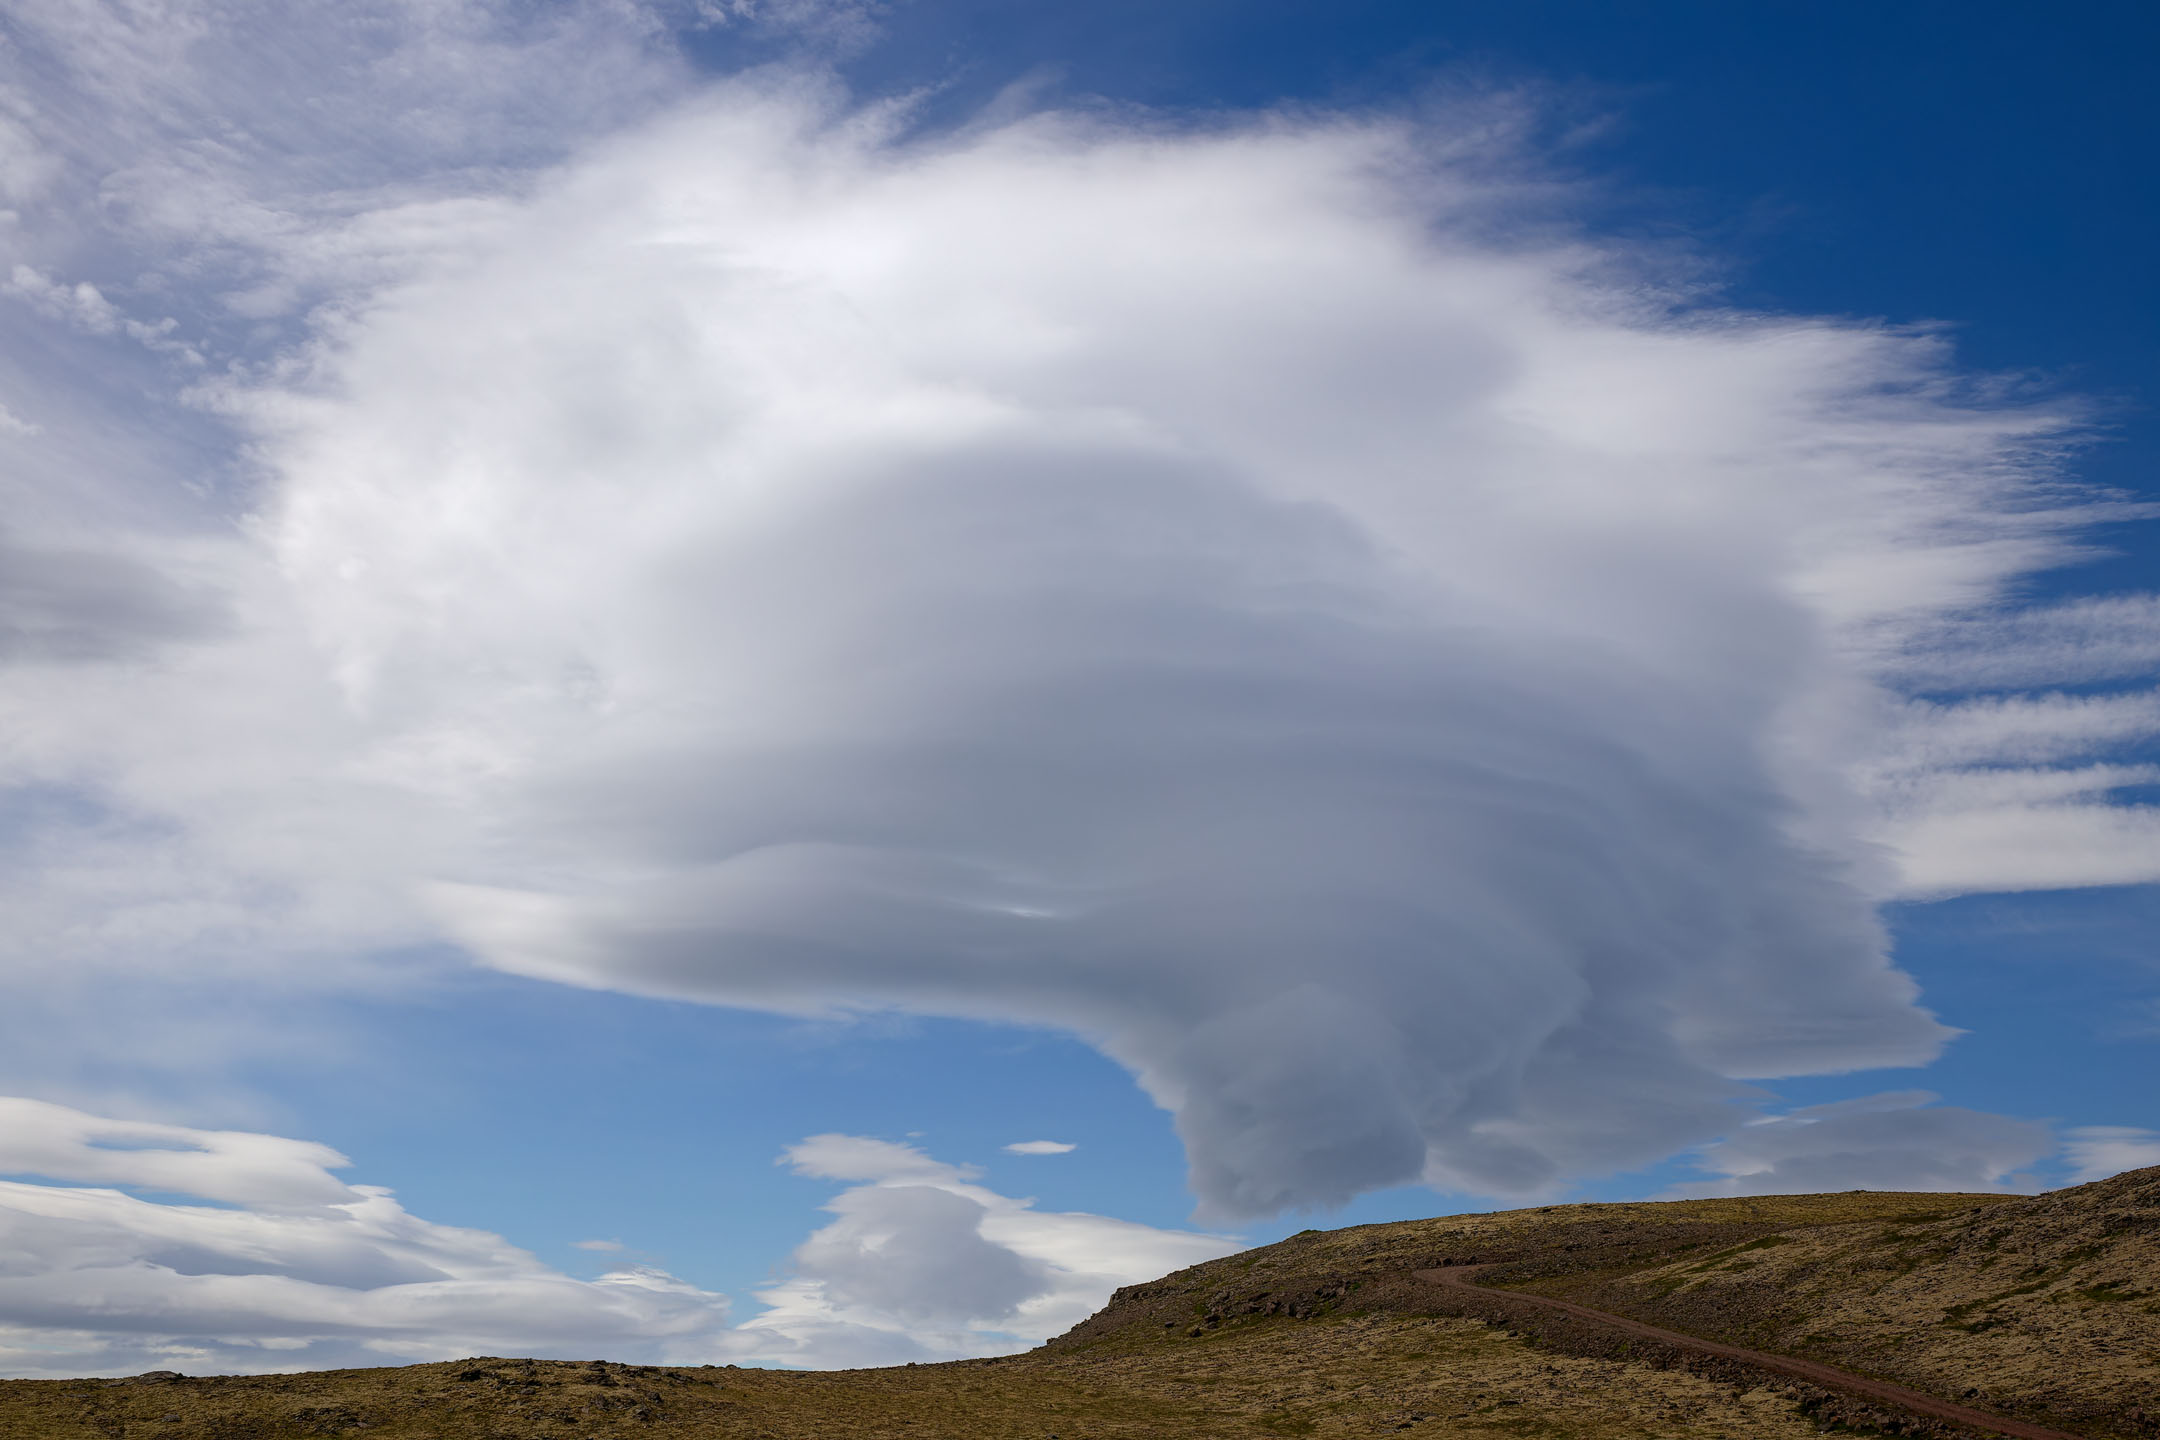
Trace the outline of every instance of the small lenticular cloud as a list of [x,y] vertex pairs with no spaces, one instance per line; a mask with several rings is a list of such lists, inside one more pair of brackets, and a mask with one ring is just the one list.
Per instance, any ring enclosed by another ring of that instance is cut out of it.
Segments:
[[1072,1152],[1077,1148],[1075,1144],[1046,1140],[1033,1140],[1009,1144],[1003,1147],[1006,1153],[1021,1155],[1058,1155]]
[[2073,1168],[2069,1184],[2082,1184],[2104,1179],[2127,1170],[2160,1164],[2160,1131],[2127,1126],[2086,1126],[2069,1129],[2063,1148]]
[[602,1239],[588,1239],[572,1242],[572,1248],[589,1251],[611,1253],[621,1253],[627,1248],[621,1241]]

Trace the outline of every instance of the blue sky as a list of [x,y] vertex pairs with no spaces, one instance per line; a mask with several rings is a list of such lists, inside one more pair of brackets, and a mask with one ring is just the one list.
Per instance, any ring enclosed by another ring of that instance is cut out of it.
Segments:
[[2143,7],[993,3],[272,7],[201,0],[154,24],[126,5],[40,1],[5,23],[0,325],[1,836],[12,854],[0,1228],[51,1268],[0,1283],[0,1368],[15,1375],[306,1368],[492,1351],[831,1366],[999,1352],[1056,1332],[1124,1282],[1301,1228],[1548,1200],[1830,1188],[2036,1188],[2157,1162],[2160,557],[2143,501],[2160,501],[2152,101],[2160,26]]

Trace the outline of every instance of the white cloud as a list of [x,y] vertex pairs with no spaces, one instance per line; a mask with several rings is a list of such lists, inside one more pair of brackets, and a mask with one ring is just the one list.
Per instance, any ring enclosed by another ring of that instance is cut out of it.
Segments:
[[1894,758],[1897,770],[1929,775],[1960,767],[1988,766],[1990,773],[2003,766],[2080,759],[2118,745],[2149,740],[2160,735],[2160,691],[2138,691],[2124,694],[1992,696],[1953,703],[1913,703],[1905,710],[1904,749]]
[[1888,1093],[1760,1118],[1695,1154],[1693,1164],[1722,1178],[1676,1187],[1673,1197],[1809,1193],[1859,1189],[1890,1191],[2034,1191],[2039,1183],[2023,1170],[2053,1152],[2056,1144],[2045,1124],[1934,1103],[1940,1098],[1925,1091]]
[[0,1180],[0,1371],[16,1375],[131,1373],[148,1368],[212,1371],[296,1370],[497,1353],[582,1357],[606,1355],[696,1363],[732,1356],[725,1300],[655,1270],[629,1267],[588,1282],[563,1275],[489,1233],[434,1224],[407,1213],[385,1189],[344,1183],[331,1173],[349,1162],[326,1146],[265,1135],[109,1120],[60,1106],[13,1098],[0,1100],[0,1173],[41,1176],[44,1183]]
[[600,1253],[622,1253],[627,1247],[619,1241],[605,1239],[588,1239],[572,1242],[573,1248]]
[[2107,1178],[2124,1171],[2160,1165],[2160,1131],[2124,1126],[2083,1126],[2066,1131],[2063,1149],[2074,1168],[2069,1183],[2080,1184]]
[[758,1295],[769,1309],[739,1327],[754,1357],[766,1363],[883,1364],[1010,1352],[1063,1332],[1099,1308],[1116,1288],[1236,1251],[1242,1243],[1221,1235],[1163,1230],[1089,1214],[1046,1212],[973,1183],[975,1171],[937,1161],[915,1147],[856,1137],[824,1134],[790,1147],[783,1158],[801,1174],[856,1182],[825,1207],[837,1217],[796,1249],[787,1278]]
[[2160,766],[2090,765],[2072,769],[1992,768],[1924,775],[1907,780],[1894,794],[1882,835],[1901,850],[1903,893],[1924,898],[1982,891],[2010,891],[2160,881],[2160,812],[2149,806],[2108,803],[2113,792],[2160,783]]
[[329,1147],[244,1132],[198,1130],[177,1125],[110,1121],[52,1104],[14,1097],[0,1097],[0,1173],[139,1186],[237,1205],[306,1210],[350,1199],[353,1192],[328,1172],[350,1163]]
[[[624,1265],[592,1282],[565,1276],[493,1234],[432,1223],[406,1212],[387,1190],[337,1179],[348,1160],[323,1145],[260,1134],[108,1119],[46,1102],[0,1097],[0,1173],[21,1178],[0,1181],[0,1373],[19,1376],[131,1373],[159,1367],[194,1373],[318,1369],[493,1353],[692,1364],[742,1361],[814,1367],[1008,1352],[1060,1332],[1100,1307],[1114,1288],[1237,1249],[1226,1237],[1167,1231],[1086,1214],[1048,1213],[972,1183],[971,1173],[904,1146],[843,1136],[813,1136],[787,1152],[798,1173],[852,1182],[828,1208],[837,1216],[796,1250],[788,1279],[763,1294],[765,1313],[732,1327],[727,1300],[651,1267]],[[619,1241],[576,1241],[582,1250],[620,1253]]]
[[692,0],[699,19],[709,26],[742,26],[808,43],[815,49],[844,54],[860,50],[877,37],[890,0]]
[[2131,594],[2095,597],[2021,609],[1999,608],[1943,617],[1890,632],[1894,647],[1880,662],[1902,685],[1938,691],[2134,680],[2160,673],[2160,595]]
[[1069,1154],[1078,1148],[1075,1144],[1048,1140],[1035,1140],[1011,1143],[1002,1147],[1005,1152],[1018,1155],[1031,1155],[1036,1156]]
[[491,964],[570,982],[812,1012],[893,1005],[1072,1027],[1127,1063],[1180,1121],[1202,1197],[1222,1215],[1329,1202],[1404,1179],[1511,1193],[1646,1159],[1724,1128],[1732,1077],[1924,1061],[1943,1036],[1883,957],[1872,859],[1838,748],[1787,723],[1822,694],[1865,693],[1833,645],[1838,626],[1970,599],[2053,544],[2047,520],[2006,550],[1981,484],[2055,417],[1945,405],[1934,341],[1817,322],[1674,319],[1606,278],[1624,258],[1468,239],[1500,199],[1421,165],[1418,136],[1388,124],[1278,123],[1175,138],[1049,116],[937,145],[898,148],[818,94],[734,90],[589,157],[446,282],[386,297],[310,388],[258,409],[285,487],[269,531],[354,704],[406,743],[482,759],[458,784],[528,844],[480,853],[431,892],[449,929]]
[[2154,783],[2153,767],[2124,760],[2148,760],[2160,728],[2160,692],[2141,687],[2069,693],[2034,687],[2148,682],[2160,668],[2160,607],[2151,595],[2088,598],[2022,610],[1995,604],[1884,628],[1871,640],[1884,648],[1873,660],[1891,686],[1922,697],[1886,704],[1876,754],[1860,768],[1864,785],[1882,811],[1876,835],[1897,858],[1899,893],[1914,899],[1963,893],[2150,883],[2160,879],[2160,825],[2150,804],[2126,799],[2125,790]]
[[[1932,675],[2143,676],[2142,601],[2004,616],[2018,581],[2079,551],[2051,466],[2070,413],[1960,384],[1939,337],[1866,325],[1731,313],[1659,276],[1655,257],[1558,233],[1545,186],[1512,187],[1446,123],[1270,115],[1200,127],[1055,114],[912,137],[907,114],[778,70],[694,90],[647,10],[611,5],[119,10],[40,2],[17,10],[30,116],[0,141],[28,217],[4,257],[70,370],[5,352],[3,382],[43,424],[36,463],[4,480],[37,523],[8,541],[25,554],[104,557],[73,577],[0,593],[0,819],[38,841],[2,881],[23,1045],[40,1045],[76,988],[245,976],[253,986],[362,984],[368,952],[456,939],[490,965],[569,983],[822,1015],[891,1008],[1061,1027],[1100,1045],[1173,1112],[1215,1214],[1326,1204],[1406,1179],[1502,1194],[1650,1161],[1724,1132],[1743,1078],[1925,1062],[1947,1036],[1888,960],[1875,904],[1891,894],[2147,879],[2160,852],[2150,810],[2122,803],[2149,700],[1904,704]],[[208,388],[118,334],[129,314],[166,316],[220,379]],[[950,1201],[919,1197],[922,1226],[967,1231]],[[108,1021],[55,1052],[138,1041]]]
[[797,1173],[817,1178],[846,1181],[892,1182],[927,1179],[973,1178],[977,1172],[968,1167],[958,1167],[937,1161],[917,1147],[879,1139],[828,1133],[808,1138],[789,1147],[780,1159]]
[[67,321],[93,334],[111,334],[118,330],[121,322],[116,310],[95,287],[85,282],[69,287],[58,284],[28,265],[16,265],[8,282],[0,286],[0,291],[22,298],[47,315]]
[[174,353],[198,365],[202,358],[193,348],[170,337],[180,322],[168,316],[152,324],[123,314],[94,285],[83,281],[67,287],[27,265],[17,264],[9,280],[0,286],[0,292],[22,299],[47,317],[63,321],[93,336],[123,335],[153,350]]

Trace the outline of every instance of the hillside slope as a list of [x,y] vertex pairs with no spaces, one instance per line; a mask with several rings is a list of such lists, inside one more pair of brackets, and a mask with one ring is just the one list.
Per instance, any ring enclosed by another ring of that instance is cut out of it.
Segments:
[[1121,1288],[1104,1309],[1049,1345],[1057,1351],[1143,1335],[1215,1330],[1227,1323],[1272,1316],[1308,1318],[1347,1311],[1429,1313],[1435,1301],[1430,1288],[1413,1279],[1415,1270],[1462,1263],[1494,1265],[1485,1283],[1503,1286],[1555,1275],[1604,1274],[1646,1267],[1802,1227],[1847,1222],[1898,1222],[2000,1203],[2004,1196],[1852,1192],[1848,1194],[1552,1206],[1301,1233],[1282,1242],[1198,1265],[1151,1282]]
[[1928,1219],[1865,1221],[1786,1231],[1705,1255],[1621,1274],[1562,1276],[1531,1287],[1684,1331],[1819,1360],[1952,1397],[1969,1397],[2001,1412],[2097,1434],[2160,1435],[2160,1169],[2146,1169],[2088,1185]]

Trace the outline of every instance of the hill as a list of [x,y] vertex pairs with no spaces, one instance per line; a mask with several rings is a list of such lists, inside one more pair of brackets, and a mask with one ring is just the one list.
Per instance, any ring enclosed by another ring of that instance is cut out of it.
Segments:
[[1782,1232],[1704,1256],[1612,1274],[1558,1277],[1530,1287],[1683,1330],[1787,1354],[1806,1356],[2075,1431],[2114,1435],[2160,1435],[2160,1169],[2146,1169],[2078,1188],[1932,1217],[1916,1216],[1894,1223],[1865,1220]]
[[1138,1440],[1142,1437],[1471,1436],[1555,1440],[1797,1440],[1839,1421],[1893,1433],[1947,1435],[1975,1430],[1551,1309],[1554,1298],[1704,1337],[1815,1359],[2099,1440],[2146,1440],[2160,1434],[2160,1283],[2160,1169],[2038,1197],[1855,1194],[1548,1207],[1305,1234],[1126,1289],[1076,1330],[1025,1356],[869,1371],[808,1373],[492,1359],[293,1376],[0,1382],[0,1434],[11,1440],[282,1440],[321,1435],[388,1440],[792,1440],[834,1436]]

